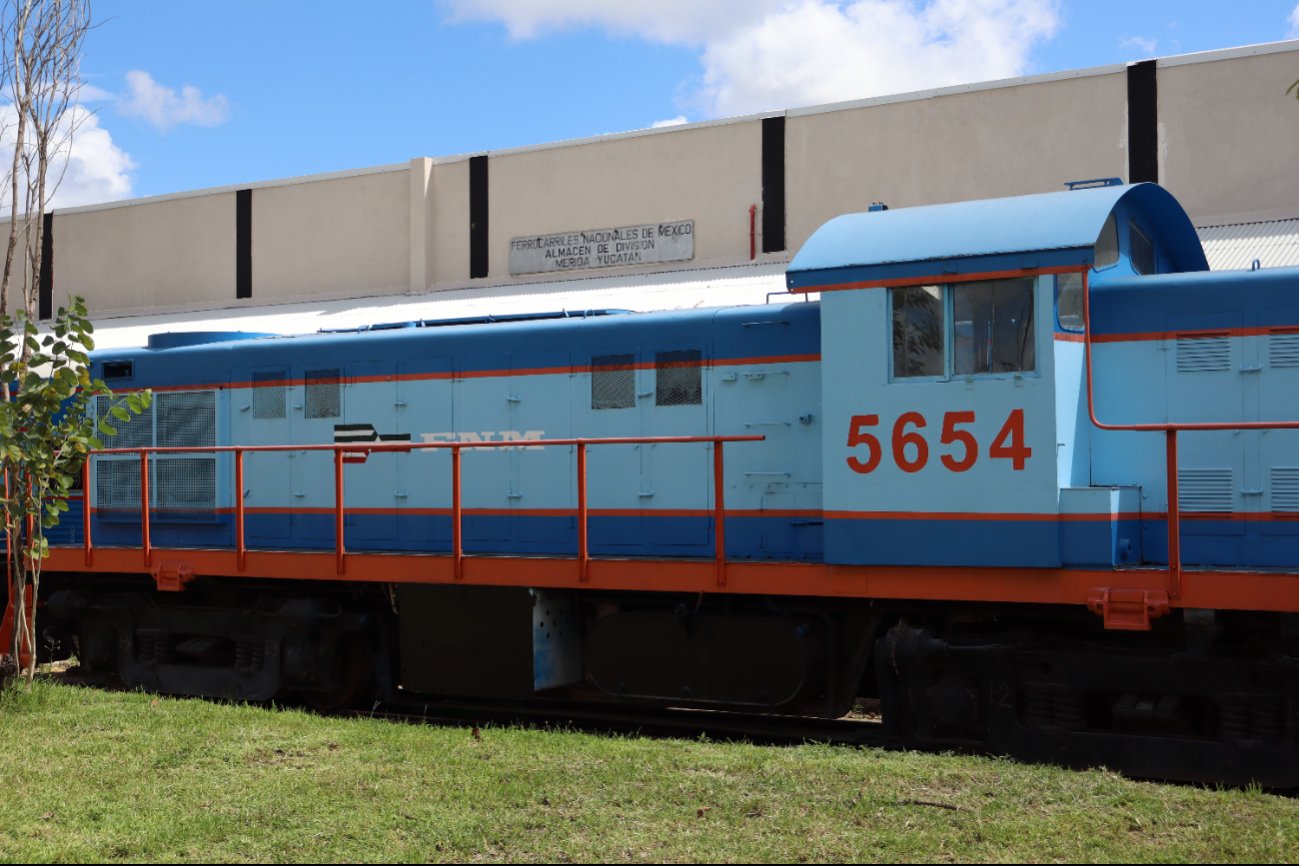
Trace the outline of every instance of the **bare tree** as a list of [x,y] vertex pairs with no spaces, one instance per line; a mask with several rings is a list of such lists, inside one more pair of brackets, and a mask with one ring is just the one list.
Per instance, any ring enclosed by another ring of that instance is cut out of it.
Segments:
[[3,57],[0,61],[11,98],[14,147],[9,172],[9,232],[0,284],[0,314],[8,312],[11,285],[19,286],[22,310],[31,318],[37,314],[41,268],[40,246],[45,212],[66,168],[71,144],[82,115],[74,110],[81,86],[80,59],[84,37],[90,26],[89,0],[0,0],[0,36],[3,40]]

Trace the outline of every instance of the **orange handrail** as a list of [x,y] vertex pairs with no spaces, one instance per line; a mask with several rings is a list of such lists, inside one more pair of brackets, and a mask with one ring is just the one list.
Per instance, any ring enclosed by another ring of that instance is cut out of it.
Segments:
[[235,485],[235,539],[237,571],[243,572],[247,566],[246,515],[243,492],[245,454],[302,451],[328,452],[334,454],[334,501],[335,553],[337,574],[346,574],[344,471],[345,454],[403,453],[435,449],[450,450],[452,465],[452,551],[455,581],[463,580],[465,558],[463,538],[462,451],[467,448],[498,448],[576,446],[577,455],[578,581],[587,582],[590,564],[587,483],[587,448],[592,445],[708,443],[714,448],[714,538],[718,588],[726,586],[724,467],[723,444],[729,442],[752,442],[766,440],[763,435],[739,435],[731,436],[654,436],[521,440],[517,442],[403,442],[307,444],[292,445],[166,446],[100,449],[89,453],[83,472],[84,501],[83,512],[83,543],[86,566],[92,563],[93,553],[89,499],[91,459],[107,455],[138,455],[141,461],[141,495],[142,547],[146,568],[151,565],[153,550],[150,525],[148,466],[151,455],[232,453],[234,457]]

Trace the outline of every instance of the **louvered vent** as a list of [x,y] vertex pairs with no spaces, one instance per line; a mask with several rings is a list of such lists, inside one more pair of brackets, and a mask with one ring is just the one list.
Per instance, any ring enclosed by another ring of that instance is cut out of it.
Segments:
[[1299,467],[1273,467],[1271,471],[1271,511],[1275,513],[1299,513]]
[[1229,338],[1223,335],[1210,335],[1182,336],[1177,338],[1177,372],[1202,372],[1225,371],[1230,369],[1231,350]]
[[1299,332],[1291,333],[1273,333],[1269,335],[1269,363],[1272,368],[1292,368],[1299,367]]
[[1182,511],[1206,513],[1230,513],[1233,509],[1233,472],[1229,469],[1183,469],[1178,471],[1179,495],[1179,505]]

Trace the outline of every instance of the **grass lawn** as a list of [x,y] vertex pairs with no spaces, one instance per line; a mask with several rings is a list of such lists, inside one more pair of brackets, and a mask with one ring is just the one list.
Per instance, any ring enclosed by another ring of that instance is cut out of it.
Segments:
[[40,681],[0,693],[0,859],[7,861],[732,861],[1190,861],[1291,862],[1299,860],[1299,800],[1251,790],[1209,790],[1126,780],[1107,771],[1073,772],[996,760],[808,745],[792,747],[592,735],[567,731],[419,726],[380,721],[321,718],[302,712],[96,691]]

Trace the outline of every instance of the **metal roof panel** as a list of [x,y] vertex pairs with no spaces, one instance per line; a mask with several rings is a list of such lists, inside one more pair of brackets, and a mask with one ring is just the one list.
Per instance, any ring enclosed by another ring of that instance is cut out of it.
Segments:
[[1169,193],[1153,183],[1104,187],[844,215],[829,221],[810,237],[788,267],[790,288],[878,281],[901,277],[984,273],[1007,269],[1091,265],[1095,242],[1108,216],[1122,200],[1146,217],[1175,272],[1208,269],[1195,231],[1183,209]]

